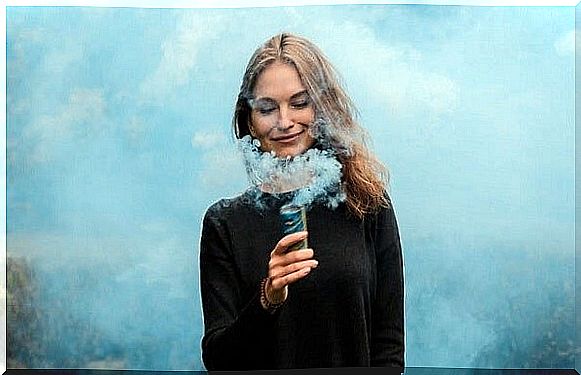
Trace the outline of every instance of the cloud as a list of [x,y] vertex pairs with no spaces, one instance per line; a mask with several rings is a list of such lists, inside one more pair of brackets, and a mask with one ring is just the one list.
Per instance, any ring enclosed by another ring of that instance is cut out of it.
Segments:
[[560,37],[557,40],[554,44],[555,49],[558,55],[563,56],[573,56],[575,52],[575,30],[571,30]]
[[213,147],[219,144],[225,144],[225,136],[223,133],[217,132],[202,131],[198,131],[193,134],[191,140],[191,144],[193,148],[208,149]]
[[81,44],[77,41],[67,40],[60,48],[50,51],[46,56],[44,60],[43,71],[47,74],[62,74],[68,72],[71,66],[83,60],[83,56],[84,50]]
[[142,82],[140,90],[144,100],[148,101],[162,99],[172,92],[190,81],[198,63],[199,55],[204,52],[204,46],[210,43],[223,28],[222,17],[209,14],[202,15],[188,12],[178,23],[175,33],[166,39],[161,46],[161,59],[155,71]]
[[202,185],[206,191],[210,191],[233,192],[241,190],[247,183],[247,179],[244,165],[240,155],[234,147],[224,147],[205,153],[203,157],[205,168],[201,170],[198,176]]
[[[337,27],[337,20],[332,17],[319,17],[316,24],[304,22],[313,28],[312,34],[318,37],[313,39],[331,59],[333,63],[344,77],[358,86],[357,91],[363,92],[363,96],[386,108],[392,114],[405,113],[413,109],[421,108],[437,115],[451,111],[457,106],[460,93],[459,85],[444,73],[431,71],[422,65],[429,60],[419,50],[408,44],[403,43],[391,44],[388,40],[380,38],[371,27],[364,23],[348,20],[341,23],[341,27]],[[335,30],[331,35],[324,30]],[[349,46],[347,54],[345,46]]]
[[27,49],[31,46],[37,47],[46,41],[46,36],[47,32],[43,28],[21,27],[12,27],[8,24],[7,36],[8,48],[12,55],[8,54],[6,64],[8,78],[15,77],[20,77],[26,69],[28,58]]
[[26,127],[23,132],[23,143],[30,145],[29,160],[36,162],[47,162],[53,158],[61,145],[68,142],[84,138],[98,131],[97,124],[104,114],[106,105],[102,90],[94,89],[76,88],[71,93],[66,104],[54,115],[42,115]]
[[138,116],[132,116],[125,124],[124,130],[127,137],[131,146],[135,147],[139,147],[144,143],[146,135],[149,129],[146,123]]
[[229,189],[238,182],[247,181],[241,156],[235,145],[228,143],[226,133],[201,130],[192,135],[191,144],[194,150],[201,152],[201,159],[203,167],[200,171],[198,176],[202,186],[208,187],[212,190],[219,189]]

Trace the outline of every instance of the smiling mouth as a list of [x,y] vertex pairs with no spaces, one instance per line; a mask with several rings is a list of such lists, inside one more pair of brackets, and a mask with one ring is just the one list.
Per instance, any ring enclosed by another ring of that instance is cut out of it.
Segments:
[[287,135],[275,137],[271,139],[273,139],[273,141],[281,143],[288,143],[292,142],[298,138],[303,132],[304,131],[301,131],[299,132]]

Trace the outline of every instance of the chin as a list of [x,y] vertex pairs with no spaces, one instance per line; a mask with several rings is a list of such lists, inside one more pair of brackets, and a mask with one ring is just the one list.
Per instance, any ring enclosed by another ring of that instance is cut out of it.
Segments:
[[287,148],[280,150],[275,150],[275,154],[279,157],[281,158],[292,157],[302,154],[308,150],[308,147],[299,146],[297,147]]

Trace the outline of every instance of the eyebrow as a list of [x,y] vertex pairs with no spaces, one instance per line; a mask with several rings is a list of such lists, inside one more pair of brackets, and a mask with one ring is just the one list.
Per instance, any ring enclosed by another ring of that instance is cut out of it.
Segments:
[[302,90],[304,91],[301,91],[292,95],[290,98],[290,100],[296,99],[302,96],[307,95],[308,97],[308,94],[306,90]]
[[[252,98],[251,97],[251,102],[276,102],[275,100],[269,97],[265,96],[264,97]],[[289,99],[289,101],[291,101],[301,97],[308,94],[307,90],[303,90],[301,91],[296,93],[292,95]]]

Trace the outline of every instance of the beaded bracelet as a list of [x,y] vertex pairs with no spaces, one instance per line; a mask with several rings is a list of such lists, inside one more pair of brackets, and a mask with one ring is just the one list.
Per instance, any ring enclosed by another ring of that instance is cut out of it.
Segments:
[[266,294],[266,285],[268,281],[268,278],[264,278],[261,282],[261,284],[260,301],[264,309],[271,313],[274,313],[274,311],[284,304],[284,300],[280,302],[276,303],[272,303],[267,299]]

